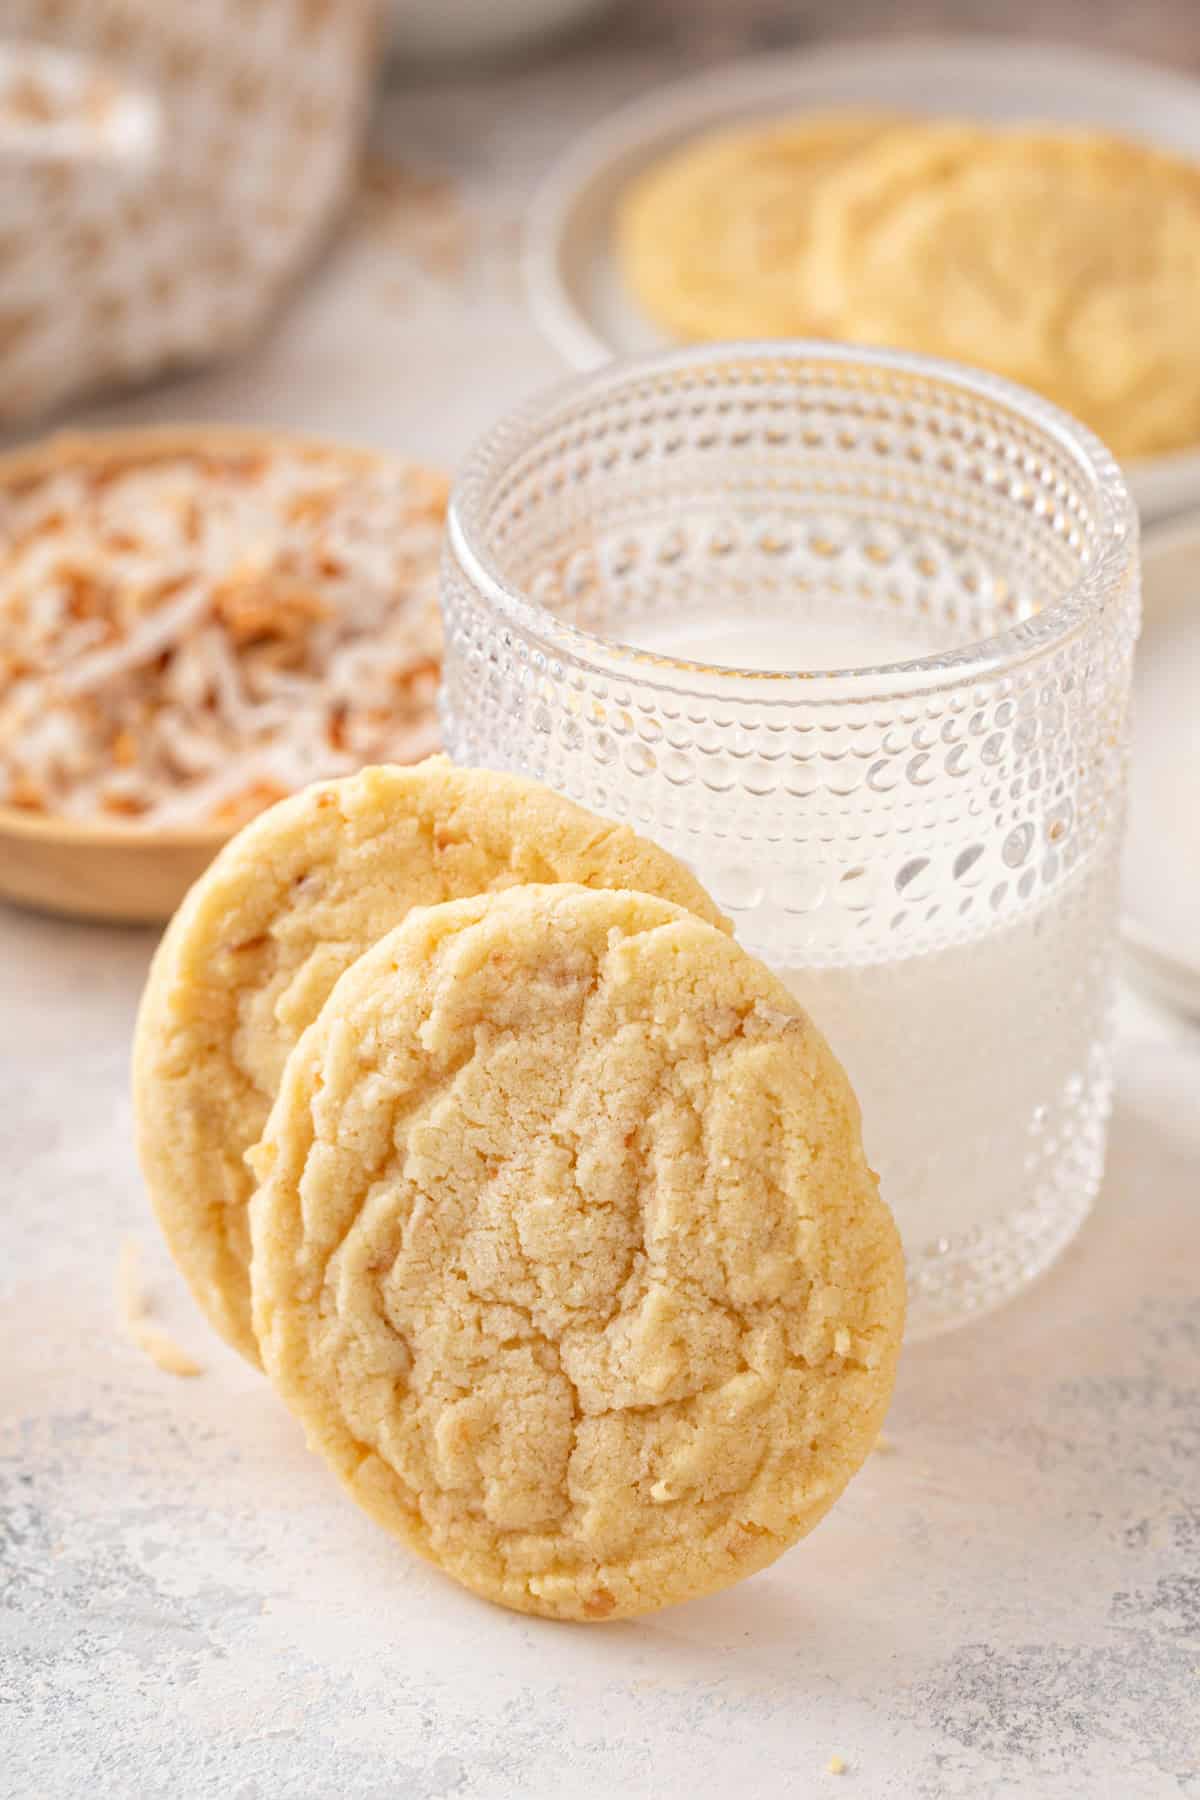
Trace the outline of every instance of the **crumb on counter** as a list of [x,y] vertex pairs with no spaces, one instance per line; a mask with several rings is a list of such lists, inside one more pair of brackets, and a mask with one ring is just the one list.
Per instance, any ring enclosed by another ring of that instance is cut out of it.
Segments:
[[203,1367],[178,1345],[149,1315],[148,1301],[141,1275],[140,1247],[135,1239],[127,1237],[122,1245],[118,1269],[117,1286],[119,1324],[127,1338],[164,1372],[184,1379],[203,1374]]
[[846,1772],[847,1764],[845,1760],[840,1754],[835,1753],[830,1756],[827,1765],[827,1772],[833,1775],[840,1775]]
[[457,283],[463,276],[474,242],[473,222],[456,185],[449,176],[391,161],[374,154],[366,157],[361,165],[355,208],[369,237],[402,251],[425,275],[448,284]]

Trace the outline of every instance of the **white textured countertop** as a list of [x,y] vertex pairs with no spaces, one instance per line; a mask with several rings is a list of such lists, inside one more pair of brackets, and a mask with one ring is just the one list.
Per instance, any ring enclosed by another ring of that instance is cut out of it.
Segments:
[[[1128,998],[1122,1010],[1121,1082],[1108,1179],[1094,1218],[1058,1267],[1025,1298],[983,1324],[907,1354],[888,1438],[820,1531],[771,1570],[729,1593],[640,1622],[583,1630],[491,1610],[410,1558],[343,1500],[263,1381],[209,1336],[155,1238],[132,1155],[126,1069],[130,1028],[153,937],[0,912],[0,1795],[385,1800],[842,1795],[874,1800],[1153,1800],[1200,1795],[1200,1039]],[[250,417],[338,433],[451,461],[496,412],[556,372],[525,314],[513,273],[511,223],[538,165],[577,127],[678,60],[600,47],[555,69],[393,91],[378,124],[382,143],[458,173],[475,220],[464,275],[449,283],[407,268],[394,246],[360,230],[332,253],[270,340],[241,365],[105,409],[105,418]],[[117,1328],[114,1284],[123,1240],[138,1237],[157,1317],[205,1368],[190,1382],[161,1373]]]
[[[405,1800],[706,1795],[988,1800],[988,1796],[1147,1800],[1200,1793],[1200,1046],[1127,1004],[1121,1093],[1105,1195],[1081,1238],[1040,1286],[993,1319],[907,1354],[887,1439],[820,1530],[770,1570],[730,1592],[630,1625],[569,1628],[494,1611],[415,1561],[344,1501],[262,1379],[210,1337],[153,1237],[131,1149],[126,1049],[152,936],[72,925],[0,909],[0,1136],[4,1157],[0,1266],[0,1789],[5,1796],[221,1796],[221,1800]],[[195,1381],[162,1374],[117,1329],[114,1289],[121,1244],[139,1237],[157,1316],[205,1368]],[[841,1778],[824,1772],[834,1752],[849,1765]]]

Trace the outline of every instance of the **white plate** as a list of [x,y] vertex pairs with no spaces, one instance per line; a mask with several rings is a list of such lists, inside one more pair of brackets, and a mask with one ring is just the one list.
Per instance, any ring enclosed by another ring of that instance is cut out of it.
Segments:
[[[526,271],[531,300],[542,328],[570,365],[592,369],[614,356],[661,348],[667,341],[625,295],[610,250],[617,199],[631,178],[678,143],[708,128],[781,111],[871,105],[934,114],[1092,124],[1144,137],[1200,160],[1200,83],[1135,61],[1056,46],[977,38],[904,43],[877,42],[757,59],[650,94],[586,134],[545,182],[531,210],[526,245]],[[1149,520],[1200,502],[1199,450],[1136,461],[1127,471],[1143,517]]]
[[1162,999],[1200,1018],[1200,515],[1148,532],[1143,544],[1144,622],[1135,668],[1135,715],[1130,814],[1123,882],[1123,933],[1132,968]]

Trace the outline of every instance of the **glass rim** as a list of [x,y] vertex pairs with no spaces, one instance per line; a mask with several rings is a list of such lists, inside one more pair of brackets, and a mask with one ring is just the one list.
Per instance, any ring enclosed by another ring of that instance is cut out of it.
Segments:
[[[1066,643],[1098,616],[1109,593],[1122,583],[1138,545],[1138,516],[1126,482],[1113,454],[1087,427],[1048,400],[1013,381],[945,359],[898,350],[795,338],[772,340],[728,340],[617,359],[597,370],[564,378],[501,417],[470,450],[453,483],[447,513],[445,542],[467,578],[506,622],[540,641],[551,654],[565,654],[606,675],[682,692],[699,677],[721,694],[768,703],[851,696],[882,688],[896,695],[1001,674]],[[810,363],[889,370],[920,377],[975,399],[995,401],[1050,437],[1074,461],[1094,503],[1099,549],[1092,563],[1042,610],[1000,632],[954,648],[909,659],[837,669],[754,669],[675,656],[586,630],[525,595],[501,575],[484,541],[486,533],[477,504],[483,478],[501,452],[508,458],[530,447],[566,403],[603,397],[647,379],[739,361]]]

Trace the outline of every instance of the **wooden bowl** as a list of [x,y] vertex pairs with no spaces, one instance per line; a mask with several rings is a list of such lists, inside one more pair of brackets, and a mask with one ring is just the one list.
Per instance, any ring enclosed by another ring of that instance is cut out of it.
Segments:
[[221,827],[198,827],[188,830],[156,830],[121,824],[91,823],[0,807],[0,898],[70,916],[127,923],[157,923],[167,919],[231,833]]
[[[171,915],[188,889],[234,830],[213,824],[161,830],[124,821],[83,821],[0,805],[0,898],[71,916],[128,923],[160,923]],[[17,490],[43,477],[55,467],[144,461],[197,452],[223,453],[259,450],[306,450],[333,454],[345,463],[373,466],[387,458],[366,449],[284,431],[197,424],[57,435],[0,455],[0,490]]]

